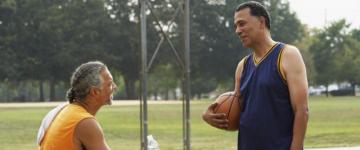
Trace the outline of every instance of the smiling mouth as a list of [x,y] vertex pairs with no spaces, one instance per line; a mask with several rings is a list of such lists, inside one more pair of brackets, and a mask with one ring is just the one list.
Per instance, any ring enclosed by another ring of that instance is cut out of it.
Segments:
[[239,37],[241,41],[244,41],[246,37]]

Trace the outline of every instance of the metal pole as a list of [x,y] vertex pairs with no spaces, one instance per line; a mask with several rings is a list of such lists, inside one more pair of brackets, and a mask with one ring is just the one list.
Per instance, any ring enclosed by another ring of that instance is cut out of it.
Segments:
[[181,81],[182,81],[181,83],[182,99],[182,125],[183,131],[182,129],[183,141],[183,149],[185,150],[187,146],[187,140],[186,136],[187,138],[186,127],[187,129],[186,122],[187,118],[186,117],[186,110],[185,106],[186,107],[185,103],[186,99],[185,81],[186,81],[185,75],[185,71],[183,68],[182,72],[183,70],[183,75]]
[[142,69],[142,86],[141,84],[142,90],[142,100],[143,104],[142,106],[143,110],[140,112],[144,113],[142,115],[142,125],[141,125],[143,130],[142,131],[142,145],[141,145],[143,150],[147,150],[148,148],[147,136],[148,134],[148,127],[147,108],[147,61],[147,48],[146,19],[146,12],[145,14],[146,8],[146,0],[141,0],[140,6],[141,5],[140,11],[141,27],[141,41]]
[[186,99],[186,137],[185,142],[186,146],[185,148],[186,150],[190,150],[190,21],[189,17],[190,15],[189,0],[184,0],[185,7],[184,20],[184,31],[185,59],[185,71],[186,71],[185,75],[185,79]]

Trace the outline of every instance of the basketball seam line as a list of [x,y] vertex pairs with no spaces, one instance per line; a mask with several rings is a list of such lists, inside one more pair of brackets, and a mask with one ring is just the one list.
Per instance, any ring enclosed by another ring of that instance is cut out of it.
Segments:
[[[227,100],[225,100],[219,104],[217,105],[219,105],[216,110],[213,111],[215,112],[216,114],[222,104],[225,104],[223,103]],[[227,96],[229,95],[224,95]],[[229,96],[231,96],[230,94]],[[220,97],[222,97],[221,95]]]

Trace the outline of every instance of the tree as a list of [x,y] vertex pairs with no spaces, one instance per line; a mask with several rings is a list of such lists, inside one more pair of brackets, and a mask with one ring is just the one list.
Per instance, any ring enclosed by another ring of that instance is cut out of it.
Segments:
[[[343,72],[340,66],[343,66],[342,62],[340,61],[342,56],[340,56],[348,51],[343,49],[347,46],[346,42],[347,36],[347,30],[349,26],[344,19],[338,21],[334,22],[329,26],[315,34],[315,38],[316,38],[309,48],[313,54],[314,57],[315,67],[318,73],[316,77],[317,84],[322,84],[327,86],[332,82],[336,81],[340,77]],[[328,96],[328,88],[326,92]]]
[[192,95],[200,95],[215,90],[218,85],[226,81],[233,79],[237,64],[248,52],[243,48],[234,31],[232,26],[233,22],[234,8],[238,2],[234,1],[226,1],[226,5],[220,4],[210,4],[204,0],[199,1],[192,1],[191,4],[193,11],[191,17],[191,79]]
[[22,65],[20,69],[24,71],[23,79],[32,79],[40,81],[40,91],[42,91],[42,83],[47,80],[50,84],[50,101],[55,100],[55,88],[58,83],[63,82],[68,83],[69,77],[74,67],[86,61],[103,58],[104,54],[102,42],[105,38],[102,34],[102,29],[107,27],[102,24],[108,16],[104,8],[104,3],[102,0],[84,1],[46,1],[28,0],[26,1],[18,1],[17,6],[18,34],[16,48],[20,50],[18,59],[23,61]]
[[[113,63],[119,70],[123,76],[125,82],[127,95],[128,99],[136,99],[137,95],[135,87],[135,83],[139,81],[141,65],[140,55],[141,53],[140,48],[140,22],[138,14],[139,10],[136,1],[108,0],[106,4],[108,8],[108,12],[112,19],[110,27],[111,29],[107,31],[107,40],[105,40],[105,49],[109,50],[110,57]],[[175,9],[179,1],[173,0],[168,1],[151,1],[151,9],[158,17],[154,17],[152,13],[147,15],[147,37],[148,61],[149,61],[161,37],[159,25],[158,27],[156,20],[159,19],[160,24],[165,25],[169,24],[170,21],[174,12],[174,7]],[[160,52],[153,64],[153,68],[160,64],[164,65],[169,64],[175,66],[176,62],[168,43],[164,42],[160,50]],[[172,40],[175,47],[179,50],[180,42],[176,42],[180,36],[178,30],[179,23],[176,23],[171,26],[167,26],[170,29],[165,31],[169,36],[170,40]],[[176,19],[175,22],[180,21]]]
[[179,88],[179,82],[181,78],[182,77],[179,77],[177,73],[171,64],[166,64],[158,65],[154,68],[153,68],[151,72],[149,72],[149,78],[148,83],[149,87],[149,93],[153,93],[156,101],[156,99],[159,94],[159,93],[163,93],[164,97],[165,100],[169,100],[169,93],[170,91],[174,91],[178,86]]
[[292,44],[301,40],[304,34],[304,29],[302,25],[295,12],[294,12],[290,10],[290,6],[288,1],[280,0],[262,0],[263,3],[267,8],[270,14],[271,18],[271,31],[273,39],[276,40],[287,43]]
[[[127,0],[102,0],[82,1],[66,0],[62,1],[52,0],[43,1],[33,0],[5,0],[0,2],[0,47],[2,51],[0,59],[7,61],[0,64],[0,68],[7,71],[0,73],[0,80],[11,78],[18,79],[22,81],[39,81],[40,100],[44,100],[44,83],[50,83],[50,99],[55,100],[55,87],[68,86],[69,75],[74,68],[84,62],[97,59],[103,61],[124,79],[126,95],[128,99],[137,99],[136,85],[140,77],[140,46],[139,9],[137,1]],[[242,47],[232,27],[235,7],[240,1],[228,0],[225,5],[220,3],[211,3],[207,0],[191,1],[191,19],[190,23],[191,33],[191,76],[194,94],[198,95],[212,91],[220,84],[228,83],[234,76],[236,65],[249,52]],[[183,9],[182,3],[177,0],[156,1],[150,1],[152,10],[159,16],[148,15],[147,25],[148,45],[148,59],[149,61],[162,36],[157,21],[166,28],[165,30],[174,47],[178,50],[179,57],[183,59],[183,18],[181,12],[175,18],[175,23],[170,23],[177,8]],[[287,21],[297,24],[296,16],[289,11],[285,4],[275,1],[260,1],[276,12],[272,19],[275,20],[273,26],[290,26],[284,30],[275,30],[274,34],[280,40],[284,39],[288,42],[297,41],[298,33],[297,25],[289,25]],[[170,67],[173,74],[181,74],[179,67],[169,44],[164,42],[157,57],[154,62],[152,68]],[[285,21],[277,19],[277,15],[287,15]],[[283,34],[293,34],[292,38],[284,38]],[[161,86],[168,86],[172,89],[169,85],[161,83]]]
[[140,65],[140,51],[139,34],[140,36],[139,27],[139,22],[134,20],[129,19],[136,16],[137,8],[134,1],[112,0],[105,1],[107,9],[107,14],[110,19],[107,23],[107,28],[103,30],[105,35],[104,44],[104,48],[107,53],[105,62],[112,65],[115,68],[119,70],[122,75],[124,79],[125,84],[125,88],[127,99],[137,99],[136,83],[139,79]]
[[15,45],[16,39],[16,21],[15,17],[16,11],[16,4],[15,0],[6,0],[0,2],[0,52],[1,50],[0,57],[1,62],[0,65],[0,82],[6,79],[14,79],[18,77],[17,70],[18,65],[19,65],[18,61],[16,61],[17,55],[16,51],[13,46]]
[[356,30],[352,30],[350,34],[347,34],[347,35],[344,39],[341,49],[341,51],[335,56],[337,61],[336,66],[336,70],[337,70],[342,73],[338,73],[338,78],[336,78],[340,81],[347,81],[351,84],[352,88],[352,94],[355,95],[355,86],[359,84],[360,84],[360,67],[356,67],[360,65],[360,42],[356,37],[358,33]]
[[317,32],[315,31],[314,31],[305,26],[304,27],[304,34],[301,40],[293,44],[296,45],[296,46],[300,51],[304,60],[306,67],[307,76],[309,84],[312,85],[316,84],[316,74],[317,74],[316,70],[314,66],[314,61],[313,54],[311,51],[310,46],[316,39],[316,37],[310,35],[312,31],[313,32]]

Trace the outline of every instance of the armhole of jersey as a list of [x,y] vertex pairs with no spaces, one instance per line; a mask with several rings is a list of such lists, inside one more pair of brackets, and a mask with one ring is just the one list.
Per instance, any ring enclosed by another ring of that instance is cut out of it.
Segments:
[[241,85],[241,81],[244,75],[245,71],[246,67],[245,69],[248,59],[249,55],[245,56],[241,61],[243,61],[243,64],[241,74],[239,81],[240,82],[239,89],[240,90]]
[[[92,116],[87,116],[79,120],[75,125],[74,130],[73,128],[72,139],[73,143],[74,141],[77,137],[76,135],[75,135],[77,130],[76,130],[79,124],[86,119],[94,119],[96,122],[96,118],[95,117],[91,115]],[[81,143],[82,146],[83,144],[80,140],[81,139],[76,139],[79,140],[80,144]]]
[[245,70],[245,69],[249,55],[248,55],[243,58],[244,63],[243,61],[242,72],[242,76],[241,74],[240,80],[241,78],[242,77]]
[[287,85],[287,82],[285,74],[283,70],[281,62],[282,60],[282,55],[286,45],[284,45],[284,47],[280,50],[277,63],[278,68],[278,72],[281,78],[285,85]]

